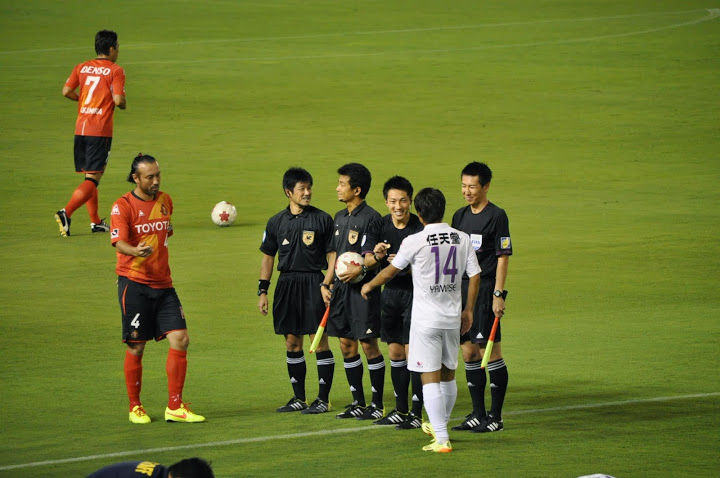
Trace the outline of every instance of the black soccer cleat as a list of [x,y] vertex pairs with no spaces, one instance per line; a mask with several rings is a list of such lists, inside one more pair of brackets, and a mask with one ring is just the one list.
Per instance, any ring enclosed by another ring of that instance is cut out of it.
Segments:
[[276,409],[277,412],[289,412],[302,411],[308,408],[308,406],[306,402],[296,397],[292,397],[287,403],[287,404]]
[[329,403],[317,398],[310,406],[300,412],[303,414],[318,414],[325,413],[329,411],[331,407]]
[[461,424],[456,426],[452,427],[452,430],[459,431],[468,431],[472,429],[481,425],[481,422],[484,417],[478,417],[474,412],[467,415]]
[[394,409],[384,417],[381,418],[373,422],[374,424],[379,425],[398,425],[405,422],[408,418],[408,414],[404,414],[400,412],[396,409]]
[[65,237],[70,236],[70,230],[71,218],[67,216],[64,208],[55,213],[54,217],[58,225],[61,236]]
[[104,219],[103,219],[98,223],[92,223],[90,224],[91,232],[95,233],[100,232],[109,232],[110,230],[110,226],[106,223]]
[[362,415],[355,418],[359,420],[377,420],[382,418],[384,413],[384,409],[378,407],[373,403],[372,403],[366,407]]
[[491,416],[492,415],[488,415],[482,419],[480,425],[475,427],[470,431],[473,433],[488,433],[493,432],[502,431],[504,427],[502,419],[497,419]]
[[336,418],[340,419],[357,418],[363,415],[366,407],[360,406],[357,402],[353,402],[345,407],[345,411],[338,414],[336,414]]
[[407,415],[407,419],[403,422],[394,427],[399,430],[410,429],[418,429],[422,426],[422,421],[420,417],[411,412]]

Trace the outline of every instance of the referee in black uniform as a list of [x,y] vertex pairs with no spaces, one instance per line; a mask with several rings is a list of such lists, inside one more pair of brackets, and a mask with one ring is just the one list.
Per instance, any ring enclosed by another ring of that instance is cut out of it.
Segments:
[[[461,337],[461,342],[468,386],[474,410],[453,430],[468,430],[481,433],[503,430],[502,409],[508,382],[508,371],[502,356],[501,339],[501,326],[497,329],[490,359],[487,368],[490,377],[491,409],[486,413],[484,396],[487,383],[486,372],[480,367],[495,316],[502,318],[505,310],[505,299],[507,292],[504,288],[507,275],[509,258],[512,253],[512,244],[509,231],[509,222],[505,211],[488,200],[487,196],[492,176],[490,168],[485,163],[471,162],[461,172],[462,193],[467,205],[456,212],[452,220],[452,227],[469,234],[481,268],[481,283],[474,312],[474,320],[470,331]],[[467,293],[468,281],[464,276],[462,285],[463,307]]]
[[[366,301],[360,294],[361,286],[374,277],[374,272],[368,273],[367,267],[349,264],[346,272],[337,278],[334,283],[326,334],[339,338],[346,374],[353,400],[336,418],[354,418],[362,420],[377,420],[383,417],[383,398],[385,371],[384,358],[380,351],[377,338],[380,334],[380,291],[376,290]],[[365,256],[371,256],[375,244],[368,241],[367,233],[371,224],[380,218],[379,213],[365,203],[365,199],[371,184],[371,173],[365,166],[357,163],[349,163],[338,169],[339,178],[336,190],[339,200],[347,206],[336,214],[333,246],[338,258],[347,251],[357,252]],[[358,348],[360,342],[367,361],[372,389],[372,402],[366,407],[363,386],[363,367]],[[360,275],[365,275],[361,281],[354,284],[349,283]]]
[[[413,289],[411,272],[409,268],[400,272],[383,287],[381,298],[381,340],[387,343],[391,369],[391,378],[395,394],[396,407],[384,417],[373,423],[380,425],[395,425],[397,429],[409,429],[420,428],[422,421],[422,385],[419,373],[409,371],[407,367],[407,347],[409,343]],[[368,235],[370,243],[375,243],[373,254],[365,261],[370,269],[386,267],[396,254],[402,242],[408,236],[421,231],[424,227],[417,216],[411,213],[413,190],[412,184],[405,177],[395,176],[386,181],[383,187],[383,195],[390,213],[372,224]],[[412,381],[412,411],[408,405],[408,389]]]
[[334,373],[334,359],[325,336],[321,340],[316,353],[319,387],[318,398],[308,406],[305,393],[306,364],[303,352],[303,336],[307,334],[313,338],[330,297],[329,285],[333,278],[335,255],[333,245],[333,223],[330,215],[310,205],[313,180],[309,172],[301,168],[289,168],[283,176],[283,190],[289,201],[289,206],[268,220],[260,250],[263,254],[258,291],[258,307],[263,316],[268,314],[268,293],[275,255],[278,254],[278,268],[280,272],[273,301],[273,321],[276,334],[286,336],[286,362],[294,395],[278,412],[300,411],[307,414],[325,413],[330,410],[329,395]]

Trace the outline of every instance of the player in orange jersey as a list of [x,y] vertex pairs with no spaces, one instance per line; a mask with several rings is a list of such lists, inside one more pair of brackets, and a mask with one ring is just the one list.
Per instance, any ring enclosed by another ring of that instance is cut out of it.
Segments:
[[77,65],[64,85],[62,93],[66,98],[78,102],[78,115],[76,123],[74,146],[75,170],[79,173],[84,173],[85,179],[75,190],[66,206],[54,215],[62,236],[69,236],[72,213],[86,203],[91,221],[91,232],[108,232],[110,227],[98,215],[98,193],[97,188],[106,166],[111,149],[113,126],[113,114],[116,106],[122,109],[126,109],[125,84],[125,74],[123,69],[116,64],[119,46],[116,32],[103,30],[97,33],[95,39],[95,47],[97,58]]
[[168,338],[169,348],[166,365],[169,399],[165,414],[166,421],[185,422],[200,422],[206,420],[203,416],[193,413],[181,399],[187,368],[187,352],[189,341],[185,319],[181,304],[172,283],[168,259],[168,240],[173,232],[171,222],[173,204],[170,196],[160,190],[160,169],[155,157],[139,154],[133,161],[127,180],[135,185],[134,190],[123,195],[113,204],[111,212],[111,241],[117,253],[118,296],[122,314],[122,339],[129,347],[125,355],[124,370],[127,390],[130,402],[129,420],[133,423],[149,423],[150,419],[140,401],[142,370],[142,358],[147,341]]

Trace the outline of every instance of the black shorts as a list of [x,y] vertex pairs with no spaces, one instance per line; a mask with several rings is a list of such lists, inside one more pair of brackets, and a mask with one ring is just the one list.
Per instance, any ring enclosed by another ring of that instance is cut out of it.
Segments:
[[274,293],[273,304],[273,321],[275,333],[279,335],[290,334],[300,336],[315,333],[325,310],[325,306],[320,289],[320,284],[325,276],[319,272],[285,272],[280,274]]
[[118,276],[118,295],[122,316],[122,342],[145,342],[153,339],[157,341],[162,340],[170,331],[187,329],[186,322],[181,304],[174,288],[156,289],[140,283],[135,282],[123,276]]
[[[494,280],[488,279],[487,280],[481,279],[480,286],[476,303],[473,314],[473,323],[468,333],[462,335],[460,339],[461,343],[469,341],[482,345],[487,344],[494,320],[494,313],[492,309],[494,285]],[[465,306],[469,281],[464,279],[461,286],[462,294],[462,306],[464,309]],[[501,326],[499,321],[494,342],[501,342]]]
[[408,344],[411,319],[412,302],[413,292],[412,288],[408,289],[386,288],[383,289],[381,297],[381,341],[388,343]]
[[74,144],[74,151],[75,171],[81,173],[93,173],[104,172],[106,166],[109,158],[112,140],[112,137],[87,136],[75,135]]
[[380,333],[380,301],[381,293],[379,289],[374,289],[369,295],[367,301],[360,295],[361,284],[346,284],[336,279],[330,306],[330,311],[326,331],[329,336],[358,340],[378,337]]

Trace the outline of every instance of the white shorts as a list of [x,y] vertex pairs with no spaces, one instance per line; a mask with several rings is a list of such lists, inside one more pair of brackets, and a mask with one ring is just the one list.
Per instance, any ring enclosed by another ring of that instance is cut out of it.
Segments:
[[419,372],[432,372],[440,370],[442,365],[451,370],[456,370],[458,363],[458,357],[460,334],[458,329],[441,329],[424,327],[420,326],[416,327],[414,323],[411,323],[409,343],[408,363],[407,367],[410,371]]

